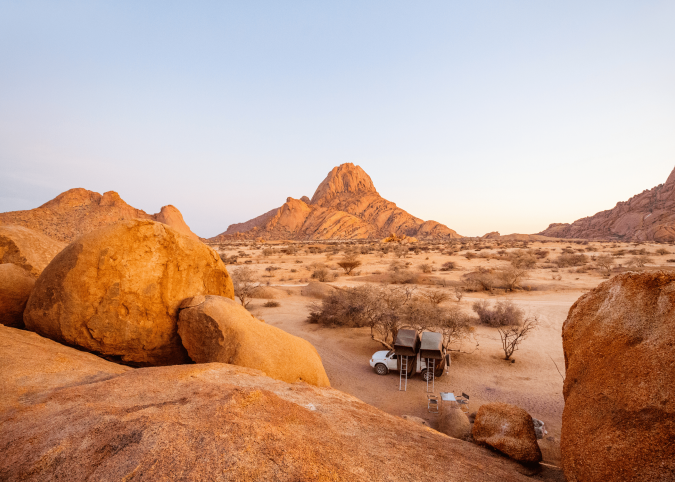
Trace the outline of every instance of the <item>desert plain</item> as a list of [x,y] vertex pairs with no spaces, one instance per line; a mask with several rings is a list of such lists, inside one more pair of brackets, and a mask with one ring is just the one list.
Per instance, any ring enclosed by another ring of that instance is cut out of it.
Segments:
[[[319,352],[332,387],[350,394],[392,415],[410,415],[424,419],[432,429],[438,427],[438,415],[427,410],[427,384],[418,373],[409,379],[406,392],[399,390],[399,375],[392,372],[384,376],[377,375],[368,363],[372,355],[387,348],[372,339],[370,329],[365,327],[326,326],[307,322],[311,306],[322,303],[320,298],[301,294],[309,282],[319,283],[312,277],[316,267],[327,267],[334,279],[323,284],[341,288],[369,285],[410,288],[418,295],[430,292],[442,292],[448,296],[439,306],[458,307],[473,319],[470,336],[451,346],[451,364],[435,382],[435,392],[467,393],[470,397],[470,413],[489,402],[504,402],[519,406],[544,423],[547,434],[539,441],[544,463],[560,466],[560,436],[564,403],[562,391],[565,363],[561,338],[562,327],[570,308],[579,297],[614,275],[634,269],[634,258],[646,255],[643,271],[675,270],[675,247],[657,243],[630,243],[570,240],[540,242],[483,240],[478,239],[451,242],[422,242],[401,245],[408,251],[403,258],[396,253],[397,244],[362,241],[328,242],[239,242],[210,245],[231,263],[226,266],[231,274],[246,266],[254,272],[256,281],[262,287],[246,307],[259,319],[310,342]],[[471,307],[477,300],[511,301],[529,316],[537,316],[540,324],[519,346],[509,361],[505,360],[500,337],[496,328],[482,325]],[[510,267],[509,255],[524,252],[538,253],[540,257],[511,291],[502,288],[466,290],[458,301],[455,289],[466,286],[466,275],[480,269],[497,270]],[[348,253],[358,252],[361,264],[350,276],[336,264]],[[559,267],[558,257],[567,252],[585,255],[586,260],[578,266]],[[403,283],[391,279],[392,264],[405,264],[413,278]],[[609,271],[599,268],[593,260],[610,255],[614,261]],[[443,264],[454,263],[454,269],[443,271]]]

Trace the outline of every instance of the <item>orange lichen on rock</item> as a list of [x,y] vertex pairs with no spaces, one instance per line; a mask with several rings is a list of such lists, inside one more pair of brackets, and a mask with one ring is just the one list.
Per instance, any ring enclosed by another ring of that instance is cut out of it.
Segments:
[[39,278],[28,302],[24,316],[26,327],[54,340],[76,346],[104,355],[118,357],[126,363],[141,365],[161,365],[182,363],[189,360],[178,335],[176,325],[179,305],[186,298],[202,294],[212,294],[234,298],[233,285],[225,266],[216,252],[202,243],[179,233],[165,225],[154,221],[131,220],[117,223],[85,235],[69,245],[52,261]]
[[659,481],[675,479],[675,275],[662,272],[618,275],[581,297],[571,308],[562,331],[566,368],[561,444],[563,470],[568,481]]

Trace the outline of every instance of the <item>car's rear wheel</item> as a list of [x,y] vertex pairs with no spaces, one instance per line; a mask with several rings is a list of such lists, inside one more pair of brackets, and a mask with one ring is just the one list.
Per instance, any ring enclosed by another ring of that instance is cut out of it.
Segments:
[[424,369],[423,373],[422,371],[422,377],[424,381],[427,381],[431,379],[431,374],[427,369]]
[[379,375],[385,375],[389,372],[388,371],[387,367],[383,364],[380,363],[375,366],[375,372]]

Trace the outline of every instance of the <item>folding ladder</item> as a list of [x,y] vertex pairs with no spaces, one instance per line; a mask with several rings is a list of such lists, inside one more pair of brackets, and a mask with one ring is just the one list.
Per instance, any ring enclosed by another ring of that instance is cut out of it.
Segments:
[[[428,358],[426,359],[427,369],[427,392],[434,392],[435,384],[435,360]],[[431,381],[431,390],[429,390],[429,384]]]
[[399,368],[400,376],[399,391],[407,391],[407,385],[408,363],[408,356],[401,356],[400,359],[401,364]]

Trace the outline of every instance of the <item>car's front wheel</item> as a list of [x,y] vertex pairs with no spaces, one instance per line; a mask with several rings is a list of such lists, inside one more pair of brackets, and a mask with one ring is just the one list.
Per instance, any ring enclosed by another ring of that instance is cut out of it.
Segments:
[[425,370],[422,373],[422,377],[424,381],[432,380],[431,379],[431,375],[432,375],[427,369],[423,369]]
[[388,373],[388,369],[387,368],[384,364],[378,363],[374,368],[375,372],[379,375],[385,375]]

